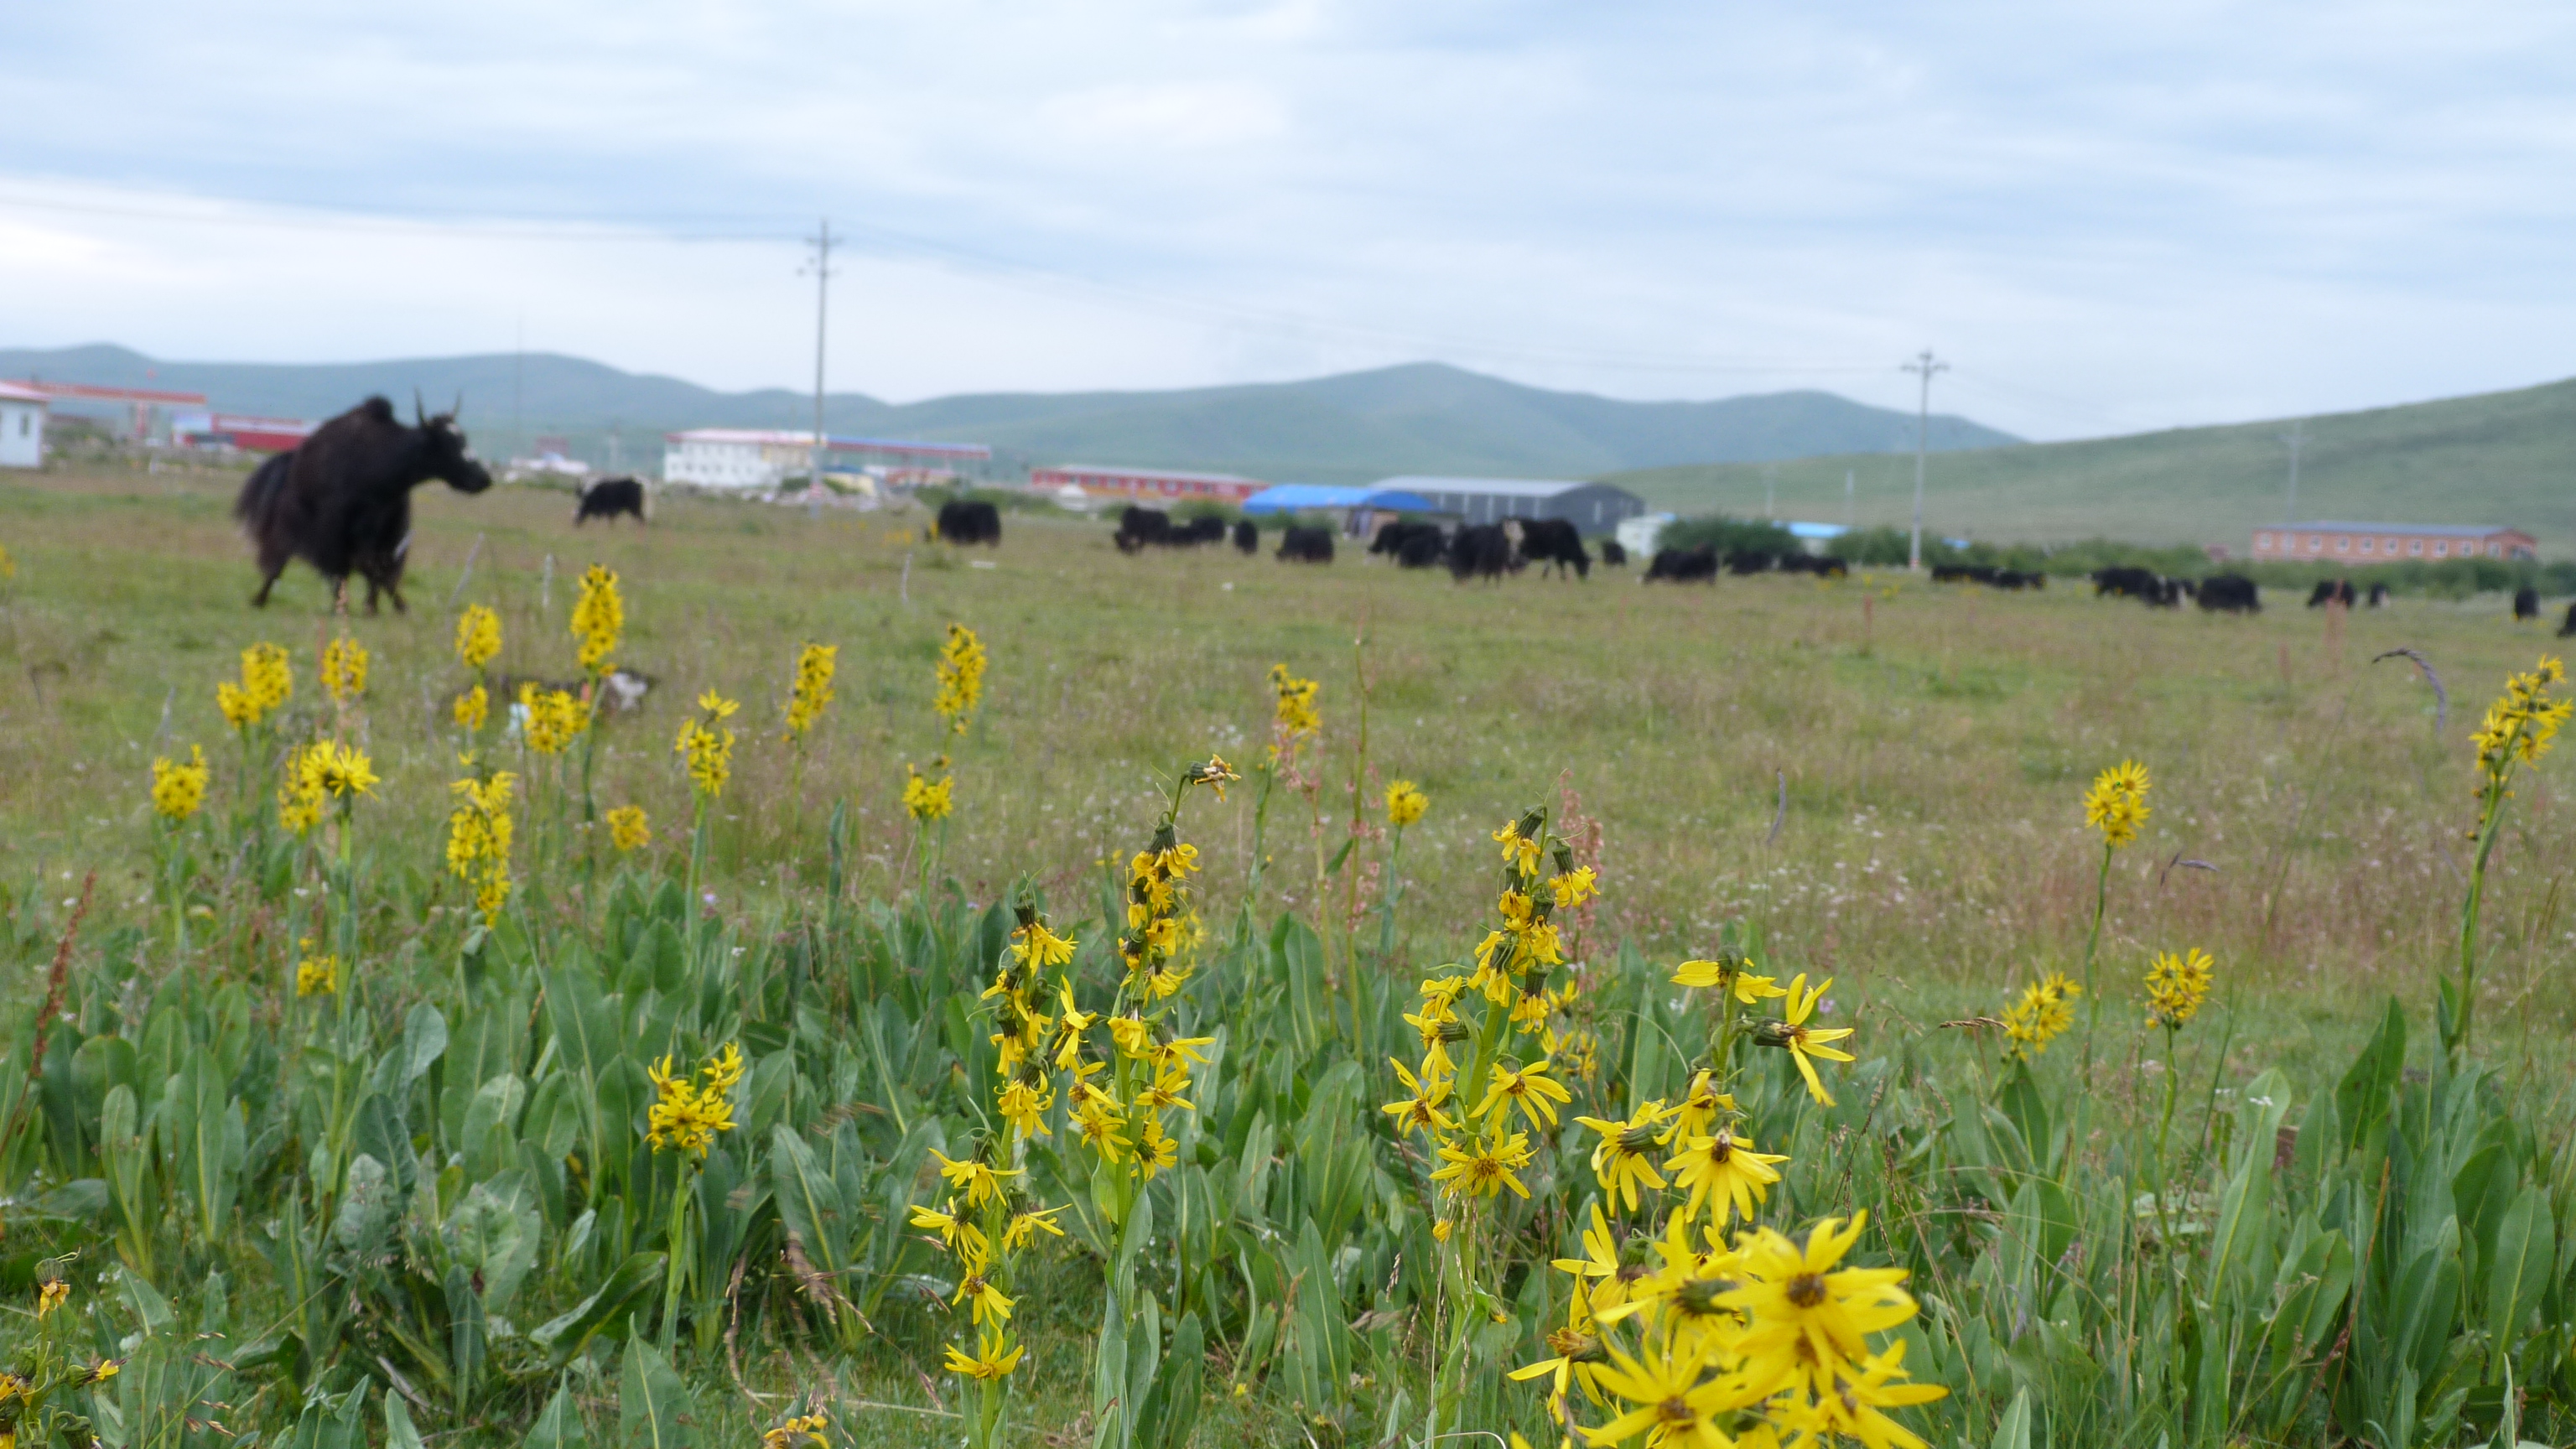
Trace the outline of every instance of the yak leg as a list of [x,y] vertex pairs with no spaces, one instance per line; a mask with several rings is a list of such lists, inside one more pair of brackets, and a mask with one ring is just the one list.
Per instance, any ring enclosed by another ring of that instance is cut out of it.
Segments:
[[260,587],[252,599],[253,606],[263,608],[268,604],[273,586],[283,572],[283,564],[268,570]]
[[380,586],[377,580],[371,576],[367,580],[367,589],[366,612],[371,616],[375,616],[379,611],[378,599]]

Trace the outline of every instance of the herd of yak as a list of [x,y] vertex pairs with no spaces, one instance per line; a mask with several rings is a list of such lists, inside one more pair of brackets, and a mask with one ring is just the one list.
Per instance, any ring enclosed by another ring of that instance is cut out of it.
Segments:
[[[264,606],[287,563],[300,557],[339,588],[354,574],[367,584],[369,613],[384,595],[404,610],[400,585],[411,536],[410,490],[435,479],[470,495],[490,488],[491,474],[469,454],[456,409],[431,416],[416,396],[414,423],[406,425],[380,395],[321,425],[298,447],[265,460],[246,480],[233,510],[252,541],[262,579],[253,603]],[[1571,521],[1532,519],[1453,527],[1399,518],[1376,529],[1366,550],[1408,569],[1445,567],[1457,581],[1499,578],[1537,564],[1543,574],[1588,578],[1594,559]],[[2187,597],[2205,611],[2254,612],[2261,608],[2256,583],[2241,575],[2221,574],[2194,581],[2118,565],[2092,574],[2096,595],[2139,599],[2152,607],[2176,608]],[[1846,561],[1800,553],[1728,552],[1703,546],[1657,550],[1643,577],[1649,582],[1713,581],[1719,573],[1803,572],[1838,578],[1848,573]],[[1176,521],[1165,511],[1133,506],[1124,509],[1113,541],[1122,553],[1227,543],[1249,556],[1261,541],[1253,523],[1204,517]],[[938,510],[936,536],[956,544],[999,544],[1002,519],[991,502],[956,499]],[[613,478],[583,489],[573,520],[645,516],[646,490],[634,478]],[[1936,566],[1933,581],[1978,584],[2009,591],[2045,588],[2043,574],[1980,566]],[[1337,535],[1329,528],[1293,526],[1284,530],[1274,556],[1289,562],[1331,563]],[[2350,581],[2318,582],[2308,606],[2354,606],[2364,598]],[[2539,593],[2526,585],[2512,599],[2516,620],[2537,618]],[[1628,562],[1620,543],[1602,540],[1601,563],[1621,568]],[[2374,582],[2365,595],[2370,608],[2384,604],[2388,587]],[[2576,634],[2576,604],[2570,604],[2560,635]]]

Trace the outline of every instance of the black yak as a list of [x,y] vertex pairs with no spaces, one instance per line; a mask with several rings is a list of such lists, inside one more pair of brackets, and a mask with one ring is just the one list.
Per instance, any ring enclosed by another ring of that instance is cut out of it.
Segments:
[[2307,602],[2307,607],[2316,608],[2338,603],[2349,609],[2357,602],[2357,592],[2347,579],[2320,580],[2316,583]]
[[1484,524],[1461,527],[1449,541],[1448,562],[1454,581],[1462,583],[1473,576],[1495,581],[1515,567],[1514,549],[1502,524]]
[[2222,574],[2203,579],[2197,589],[2197,603],[2204,611],[2244,612],[2260,612],[2259,589],[2252,579],[2240,575]]
[[2523,586],[2515,591],[2512,600],[2513,617],[2518,622],[2537,618],[2539,611],[2539,596],[2537,590],[2530,586]]
[[[1367,552],[1371,555],[1393,557],[1402,567],[1419,567],[1438,562],[1446,546],[1446,537],[1439,524],[1398,519],[1382,524],[1372,537]],[[1420,541],[1428,539],[1430,548],[1426,552]]]
[[1615,539],[1604,539],[1601,548],[1601,561],[1605,567],[1624,568],[1627,562],[1627,554],[1624,546]]
[[2385,582],[2374,582],[2370,587],[2367,597],[2367,603],[2369,608],[2379,608],[2385,604],[2389,596],[2389,588]]
[[1336,550],[1333,532],[1330,528],[1293,526],[1286,529],[1275,555],[1278,560],[1311,563],[1331,563]]
[[2140,598],[2152,604],[2162,601],[2165,581],[2148,569],[2131,566],[2110,566],[2095,571],[2091,576],[2098,597],[2105,595]]
[[1176,546],[1193,546],[1224,542],[1228,535],[1228,526],[1223,518],[1211,514],[1190,519],[1175,528],[1169,541]]
[[1755,550],[1739,550],[1726,555],[1724,560],[1727,571],[1740,576],[1770,571],[1776,567],[1779,558],[1770,552]]
[[1129,504],[1121,513],[1119,527],[1112,540],[1121,553],[1133,554],[1150,545],[1165,545],[1171,543],[1173,530],[1169,515],[1161,510]]
[[936,517],[934,536],[941,541],[962,545],[972,544],[999,545],[1002,531],[998,508],[990,502],[956,499],[942,504]]
[[646,496],[643,485],[632,476],[600,480],[580,492],[574,521],[576,526],[593,517],[606,519],[613,523],[619,514],[631,515],[642,525],[646,520],[645,508]]
[[1692,549],[1665,548],[1655,553],[1641,582],[1663,581],[1680,582],[1698,581],[1714,583],[1719,567],[1719,559],[1713,546],[1702,545]]
[[1519,556],[1523,563],[1537,562],[1542,564],[1542,577],[1552,569],[1560,579],[1569,568],[1577,576],[1588,580],[1591,559],[1574,524],[1563,519],[1533,519],[1520,522]]
[[2564,621],[2558,633],[2558,637],[2565,637],[2576,636],[2576,603],[2571,603],[2568,607]]
[[406,608],[399,586],[411,537],[410,491],[434,478],[470,495],[491,487],[490,473],[471,457],[453,412],[429,417],[416,399],[416,424],[404,426],[385,397],[375,396],[320,426],[296,448],[269,459],[246,480],[233,510],[253,542],[263,581],[252,602],[264,607],[278,578],[291,559],[302,558],[340,590],[354,571],[368,581],[368,612],[376,612],[379,593],[390,594],[398,613]]
[[1233,526],[1232,543],[1239,553],[1248,556],[1257,552],[1259,544],[1258,529],[1250,519],[1238,520]]

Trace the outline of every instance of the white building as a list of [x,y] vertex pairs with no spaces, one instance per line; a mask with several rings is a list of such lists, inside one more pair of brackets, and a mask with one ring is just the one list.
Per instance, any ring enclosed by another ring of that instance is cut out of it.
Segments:
[[0,382],[0,467],[41,468],[48,399],[45,393],[22,385]]
[[1646,511],[1642,499],[1615,485],[1575,480],[1528,480],[1406,475],[1377,480],[1373,488],[1413,493],[1428,500],[1434,511],[1455,516],[1470,524],[1496,523],[1508,518],[1565,520],[1575,524],[1579,532],[1589,535],[1611,534],[1619,524]]
[[788,473],[805,474],[811,463],[813,433],[800,431],[708,428],[665,434],[664,482],[711,488],[762,491],[778,488]]

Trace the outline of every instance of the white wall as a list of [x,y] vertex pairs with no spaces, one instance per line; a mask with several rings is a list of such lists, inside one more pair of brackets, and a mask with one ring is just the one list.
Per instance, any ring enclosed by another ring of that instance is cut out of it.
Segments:
[[41,404],[18,401],[0,401],[0,466],[30,468],[41,467],[45,409]]

